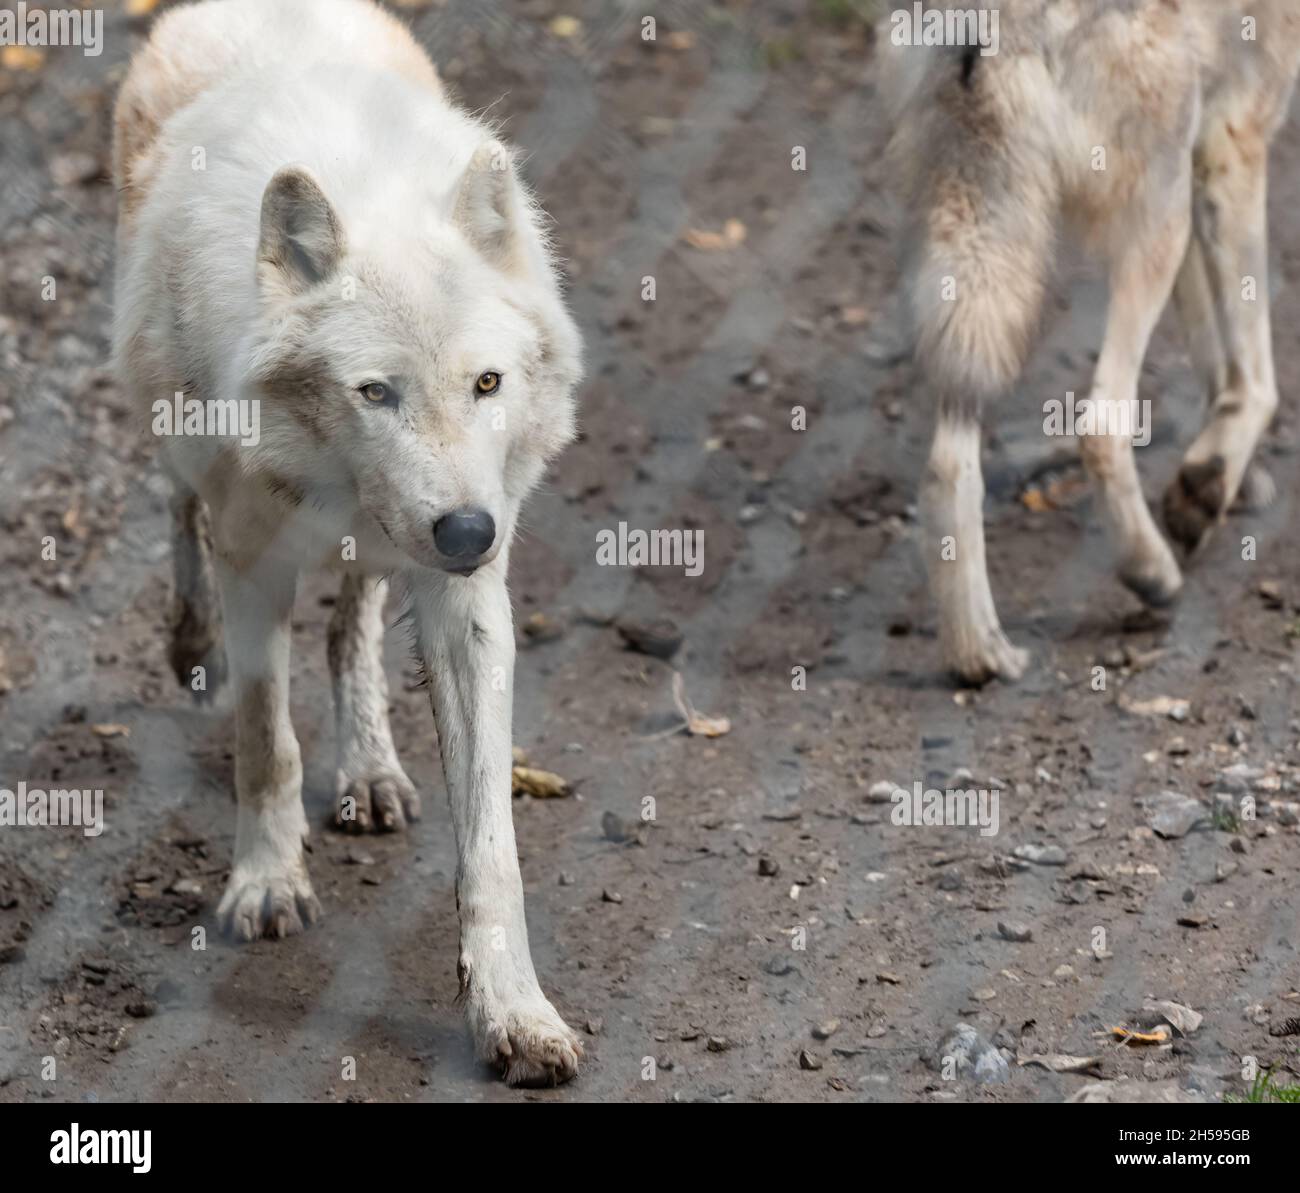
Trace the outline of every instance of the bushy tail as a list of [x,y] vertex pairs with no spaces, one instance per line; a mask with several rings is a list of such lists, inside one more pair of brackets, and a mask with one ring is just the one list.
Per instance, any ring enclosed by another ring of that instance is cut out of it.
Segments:
[[1025,103],[1026,79],[1008,76],[1025,68],[980,59],[972,78],[961,55],[947,51],[934,56],[921,79],[913,79],[900,109],[889,152],[908,212],[906,276],[919,366],[938,392],[977,402],[1009,389],[1021,371],[1039,318],[1060,204],[1056,165],[1043,117]]
[[924,214],[908,293],[916,334],[916,359],[923,373],[939,392],[977,404],[1008,390],[1021,373],[1040,314],[1051,244],[1051,225],[1036,212],[1027,212],[1022,197],[1005,192],[995,197],[977,187],[951,186],[938,195]]

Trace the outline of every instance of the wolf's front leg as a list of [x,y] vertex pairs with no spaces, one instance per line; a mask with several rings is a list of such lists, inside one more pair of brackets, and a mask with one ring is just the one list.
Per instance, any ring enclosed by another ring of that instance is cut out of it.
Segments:
[[502,556],[471,577],[423,576],[411,582],[418,647],[427,670],[458,851],[457,900],[460,919],[459,979],[472,1035],[482,1059],[499,1068],[509,1083],[519,1085],[552,1084],[574,1076],[582,1050],[576,1037],[541,991],[530,956],[511,808],[511,727],[514,638]]
[[302,772],[299,748],[289,716],[290,620],[296,577],[291,569],[262,566],[250,575],[239,574],[223,562],[218,562],[217,573],[222,595],[227,657],[236,697],[236,779],[238,814],[234,863],[228,885],[217,911],[223,930],[246,941],[265,934],[283,937],[318,919],[321,909],[309,881],[302,846],[308,831],[301,799]]

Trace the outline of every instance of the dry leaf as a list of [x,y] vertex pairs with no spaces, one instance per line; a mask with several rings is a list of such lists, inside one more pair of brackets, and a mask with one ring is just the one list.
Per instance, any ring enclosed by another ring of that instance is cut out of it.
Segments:
[[689,50],[695,45],[696,39],[694,32],[684,30],[669,32],[664,41],[670,49],[681,51]]
[[129,725],[112,723],[93,724],[90,729],[95,735],[102,738],[129,737],[131,731]]
[[14,45],[5,45],[0,50],[0,65],[7,69],[25,71],[34,71],[40,68],[44,60],[44,51],[33,47]]
[[694,709],[685,693],[684,682],[680,672],[674,672],[672,691],[674,702],[683,718],[687,732],[693,736],[700,736],[715,738],[729,733],[731,728],[730,720],[723,718],[713,718],[702,715]]
[[535,798],[556,798],[571,795],[572,787],[568,780],[552,772],[515,764],[512,768],[512,795],[529,795]]
[[1032,488],[1024,491],[1020,496],[1020,500],[1027,510],[1037,513],[1043,513],[1051,511],[1053,507],[1040,489]]
[[61,519],[61,525],[66,532],[79,541],[84,540],[88,532],[80,518],[79,503],[75,503],[66,510]]
[[1161,695],[1145,701],[1132,701],[1120,700],[1120,706],[1126,711],[1136,715],[1151,716],[1167,716],[1177,720],[1185,720],[1190,710],[1190,701]]
[[1036,1054],[1017,1058],[1018,1066],[1037,1065],[1058,1073],[1069,1073],[1086,1072],[1099,1068],[1102,1059],[1100,1056],[1090,1057],[1073,1056],[1064,1054]]
[[721,232],[697,229],[688,229],[684,234],[684,240],[694,248],[708,252],[729,250],[743,243],[747,235],[746,225],[738,219],[732,218],[726,221]]
[[864,306],[851,306],[840,309],[840,321],[842,325],[848,327],[859,326],[866,323],[869,317],[869,310]]
[[582,22],[578,18],[567,15],[557,15],[550,22],[548,27],[552,35],[560,38],[569,39],[576,37],[581,32]]
[[1172,1038],[1172,1031],[1168,1026],[1162,1024],[1148,1032],[1135,1031],[1125,1028],[1116,1026],[1108,1029],[1110,1033],[1125,1043],[1147,1045],[1157,1045],[1168,1043]]
[[1170,1025],[1182,1035],[1189,1036],[1197,1030],[1203,1021],[1203,1016],[1186,1006],[1171,1001],[1147,999],[1143,1005],[1144,1010],[1155,1011],[1165,1018]]
[[128,16],[136,17],[150,14],[157,8],[160,0],[126,0],[125,10]]
[[522,631],[526,639],[536,644],[551,642],[563,636],[565,629],[564,623],[542,611],[535,611],[522,623]]

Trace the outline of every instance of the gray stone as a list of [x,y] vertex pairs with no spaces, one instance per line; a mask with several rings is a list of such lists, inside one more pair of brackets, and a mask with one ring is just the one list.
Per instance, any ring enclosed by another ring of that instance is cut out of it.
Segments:
[[1180,838],[1208,820],[1208,810],[1202,803],[1176,792],[1162,791],[1144,801],[1148,823],[1156,834],[1167,839]]

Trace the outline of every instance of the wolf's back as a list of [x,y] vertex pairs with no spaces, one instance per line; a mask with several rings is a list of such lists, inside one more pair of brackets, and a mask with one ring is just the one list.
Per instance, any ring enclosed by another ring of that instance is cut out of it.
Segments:
[[125,220],[140,202],[152,172],[148,154],[166,120],[212,88],[237,84],[240,77],[272,72],[283,76],[286,62],[301,61],[317,64],[334,60],[354,68],[358,64],[393,70],[411,81],[440,93],[440,85],[431,63],[402,23],[367,0],[205,0],[166,12],[157,22],[148,42],[134,58],[115,105],[113,171]]
[[[1055,232],[1066,211],[1084,228],[1106,230],[1140,187],[1145,172],[1180,169],[1191,132],[1198,74],[1212,56],[1213,31],[1227,14],[1274,0],[1187,0],[1179,7],[1162,0],[1006,0],[966,6],[998,14],[994,46],[917,45],[896,35],[892,17],[877,39],[883,56],[882,91],[893,118],[888,170],[907,214],[908,278],[919,365],[943,398],[957,393],[974,405],[1005,390],[1019,374],[1036,324]],[[1097,146],[1108,151],[1104,169],[1095,164]],[[956,3],[934,6],[945,12],[963,7]]]
[[1004,390],[1019,372],[1039,308],[1059,189],[1049,139],[1057,91],[1048,66],[1046,0],[1008,0],[999,7],[998,43],[988,53],[969,45],[919,45],[899,39],[898,25],[887,21],[878,40],[883,58],[881,93],[888,107],[893,131],[888,151],[890,180],[905,212],[905,265],[918,364],[942,402],[961,397],[974,406]]

